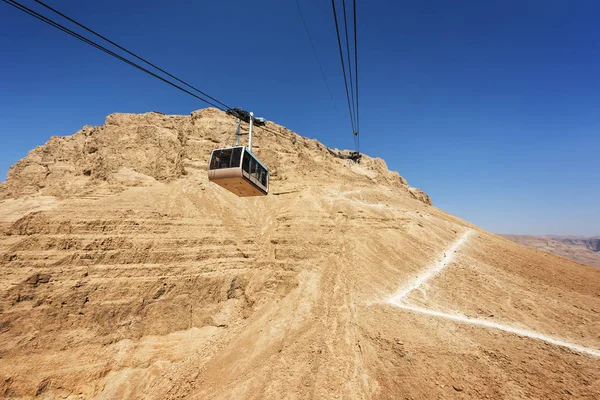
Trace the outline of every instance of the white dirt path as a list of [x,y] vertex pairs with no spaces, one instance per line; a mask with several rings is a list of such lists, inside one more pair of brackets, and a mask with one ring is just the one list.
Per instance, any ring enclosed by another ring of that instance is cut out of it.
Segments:
[[512,327],[512,326],[481,319],[472,318],[457,314],[451,314],[425,308],[408,304],[405,301],[406,296],[416,289],[420,289],[429,280],[438,274],[448,266],[452,262],[457,251],[467,242],[469,237],[473,231],[469,229],[464,233],[448,248],[443,253],[437,262],[414,280],[402,288],[387,301],[389,303],[399,308],[406,310],[449,320],[460,323],[464,323],[487,328],[500,330],[521,336],[546,342],[555,345],[571,349],[571,350],[596,357],[600,357],[600,350],[589,348],[558,338],[549,336],[530,330]]
[[392,302],[399,302],[408,295],[408,294],[417,289],[424,284],[430,279],[439,273],[451,263],[454,259],[455,252],[468,240],[468,238],[473,231],[471,230],[467,230],[445,251],[442,257],[431,267],[409,284],[397,292],[389,301]]
[[456,322],[469,324],[488,328],[500,330],[521,336],[544,341],[555,345],[568,348],[579,353],[583,353],[597,357],[600,357],[600,351],[582,346],[557,338],[545,335],[534,331],[512,327],[507,325],[485,320],[472,318],[460,315],[450,314],[401,303],[392,303],[394,306],[419,313],[451,320]]

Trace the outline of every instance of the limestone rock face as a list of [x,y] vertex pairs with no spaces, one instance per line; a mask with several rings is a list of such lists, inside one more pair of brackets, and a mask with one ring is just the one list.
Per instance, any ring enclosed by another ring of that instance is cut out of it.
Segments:
[[183,161],[184,148],[182,128],[185,117],[168,117],[151,113],[142,116],[117,114],[108,116],[105,125],[94,127],[87,126],[73,135],[65,137],[53,137],[44,145],[33,150],[9,170],[7,181],[3,184],[4,197],[20,197],[37,193],[64,198],[84,195],[100,191],[118,192],[129,186],[136,186],[141,184],[176,179],[184,174]]
[[[158,182],[170,182],[186,175],[188,169],[206,169],[210,151],[216,147],[233,144],[235,128],[235,120],[216,109],[205,109],[194,112],[189,116],[170,116],[154,112],[143,114],[113,114],[108,116],[104,125],[97,127],[87,126],[73,135],[65,137],[52,137],[46,144],[35,149],[11,168],[6,182],[0,185],[0,198],[19,197],[35,194],[65,198],[106,193],[116,193],[133,186],[146,186]],[[301,182],[305,180],[315,183],[321,178],[326,182],[334,181],[339,173],[341,179],[354,177],[361,181],[400,187],[414,198],[431,204],[429,197],[409,187],[405,179],[396,172],[389,171],[384,161],[365,156],[361,165],[351,165],[351,161],[339,159],[328,154],[327,148],[315,140],[303,138],[280,126],[270,123],[269,128],[281,132],[281,137],[256,128],[255,151],[269,167],[275,180]]]
[[210,150],[232,142],[236,122],[216,109],[206,109],[184,116],[114,114],[101,127],[86,127],[71,137],[53,138],[15,165],[0,190],[0,389],[0,396],[19,399],[338,399],[509,399],[600,398],[600,291],[600,269],[582,265],[508,241],[434,207],[424,192],[410,187],[398,173],[389,171],[383,160],[364,157],[360,165],[343,158],[342,153],[269,122],[276,135],[257,129],[254,150],[271,171],[270,195],[241,199],[208,180],[206,171]]

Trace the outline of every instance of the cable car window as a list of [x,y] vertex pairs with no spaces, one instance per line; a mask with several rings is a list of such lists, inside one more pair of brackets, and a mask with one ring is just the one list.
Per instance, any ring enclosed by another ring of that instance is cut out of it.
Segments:
[[268,175],[268,171],[265,170],[261,178],[261,182],[263,186],[267,187]]
[[264,170],[261,165],[258,165],[257,170],[257,174],[256,178],[259,183],[262,181],[262,175],[264,174]]
[[240,165],[240,161],[242,149],[241,147],[236,147],[238,148],[234,148],[232,154],[230,167],[233,168],[238,168]]
[[226,150],[221,150],[217,152],[215,152],[217,157],[218,157],[217,164],[217,169],[228,168],[231,160],[232,150],[230,149],[224,149]]
[[244,171],[248,173],[250,172],[250,164],[251,158],[250,154],[246,151],[244,151],[242,168],[243,168]]
[[250,168],[250,175],[255,179],[257,179],[257,176],[259,164],[255,161],[257,160],[252,159],[251,165]]
[[214,151],[212,154],[212,159],[211,157],[210,165],[209,169],[213,170],[218,168],[218,164],[220,159],[218,155],[219,152],[218,151]]

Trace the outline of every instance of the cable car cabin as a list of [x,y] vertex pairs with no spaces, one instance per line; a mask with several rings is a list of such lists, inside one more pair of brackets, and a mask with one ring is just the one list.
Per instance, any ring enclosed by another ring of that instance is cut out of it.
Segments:
[[241,197],[268,195],[268,170],[246,147],[240,146],[235,147],[212,150],[208,173],[209,180],[217,184],[235,194]]

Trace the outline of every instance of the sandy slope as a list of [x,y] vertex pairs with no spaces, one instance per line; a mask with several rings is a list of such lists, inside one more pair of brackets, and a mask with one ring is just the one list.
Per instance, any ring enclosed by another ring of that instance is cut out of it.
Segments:
[[409,187],[399,175],[389,172],[382,161],[366,158],[360,166],[332,156],[324,146],[281,129],[283,136],[257,135],[258,153],[274,173],[270,197],[239,199],[206,180],[205,166],[209,150],[228,136],[234,123],[212,109],[186,117],[120,115],[108,117],[106,126],[91,128],[37,149],[11,170],[8,182],[0,187],[5,199],[0,202],[0,294],[0,392],[6,397],[138,399],[384,398],[388,399],[483,398],[596,398],[600,397],[600,270],[526,248],[488,233],[428,204],[427,195]]

